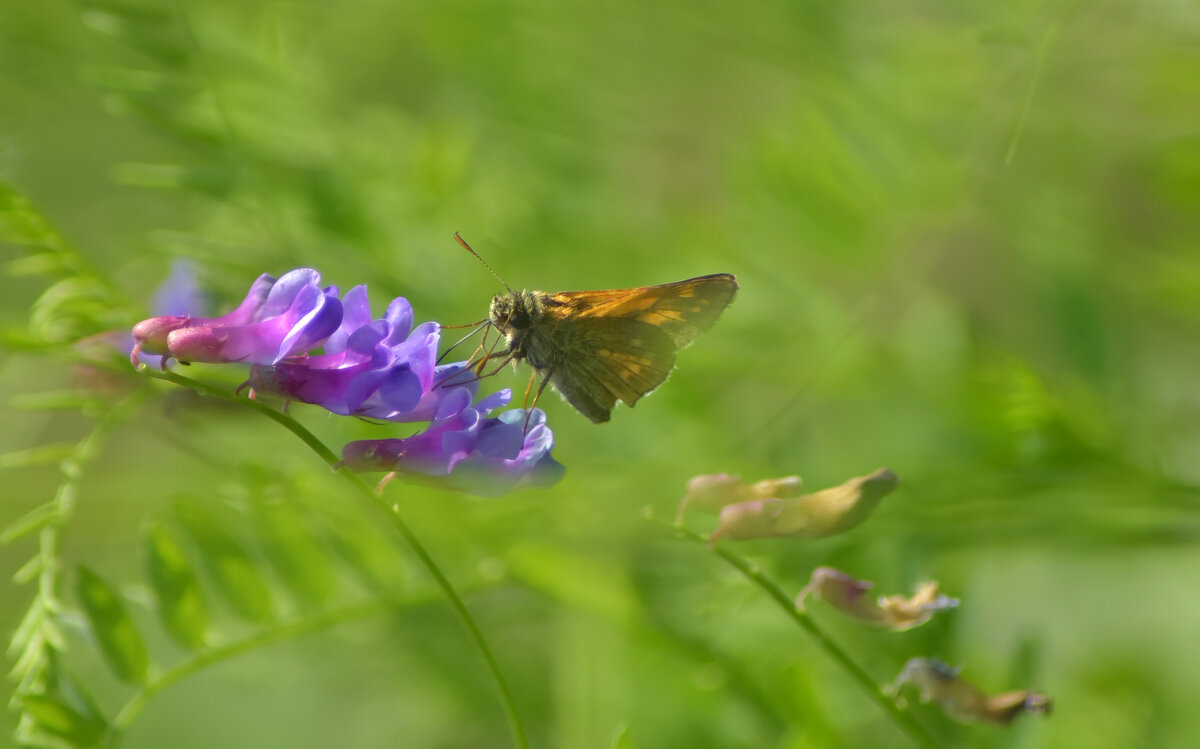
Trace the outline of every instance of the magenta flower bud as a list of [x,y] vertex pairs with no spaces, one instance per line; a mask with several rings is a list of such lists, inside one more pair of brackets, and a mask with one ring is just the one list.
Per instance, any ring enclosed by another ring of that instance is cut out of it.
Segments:
[[167,339],[167,352],[180,362],[240,362],[264,364],[274,364],[291,355],[304,353],[322,344],[341,325],[342,307],[335,288],[323,289],[319,287],[320,274],[310,269],[298,269],[285,274],[270,289],[265,303],[247,322],[241,322],[247,303],[225,318],[192,322],[186,327],[169,332]]
[[137,367],[139,354],[143,353],[161,356],[168,354],[168,334],[186,326],[190,323],[190,318],[183,316],[161,316],[144,320],[134,325],[131,331],[134,342],[134,346],[131,353],[131,362]]

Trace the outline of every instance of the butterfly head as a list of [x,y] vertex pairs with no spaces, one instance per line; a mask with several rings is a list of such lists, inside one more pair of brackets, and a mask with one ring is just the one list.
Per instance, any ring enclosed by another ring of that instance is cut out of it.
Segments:
[[541,314],[542,303],[539,292],[523,291],[511,291],[505,294],[495,296],[490,305],[488,318],[490,323],[503,335],[509,336],[528,329]]

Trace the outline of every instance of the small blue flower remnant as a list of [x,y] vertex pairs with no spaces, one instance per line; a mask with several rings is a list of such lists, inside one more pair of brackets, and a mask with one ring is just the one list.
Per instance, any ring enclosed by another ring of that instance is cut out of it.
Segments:
[[321,286],[319,272],[302,267],[277,278],[265,274],[256,279],[242,303],[228,315],[211,318],[174,314],[147,319],[134,326],[131,360],[136,367],[142,354],[191,363],[250,363],[249,384],[253,392],[316,405],[337,414],[395,422],[430,422],[424,430],[406,438],[356,441],[344,446],[342,465],[356,471],[385,471],[403,474],[423,482],[485,496],[497,496],[515,488],[553,485],[566,471],[552,456],[553,436],[541,410],[512,409],[493,416],[489,414],[510,402],[512,392],[506,389],[475,402],[477,382],[466,361],[437,365],[440,326],[435,321],[413,326],[413,310],[406,298],[394,298],[382,319],[372,319],[366,286],[357,286],[340,296],[337,286]]

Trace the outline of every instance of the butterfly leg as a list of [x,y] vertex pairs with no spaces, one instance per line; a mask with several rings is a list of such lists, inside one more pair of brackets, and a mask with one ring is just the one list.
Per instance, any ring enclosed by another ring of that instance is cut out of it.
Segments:
[[[530,380],[524,393],[523,402],[523,407],[527,409],[529,408],[529,398],[535,379],[536,381],[537,372],[532,370]],[[538,393],[540,396],[540,388]]]
[[[530,384],[527,388],[525,396],[526,408],[526,417],[523,429],[523,433],[527,433],[529,422],[532,412],[549,382],[552,374],[552,370],[546,370],[543,379],[534,396],[532,404],[528,403],[529,388],[532,387],[533,378],[531,378]],[[535,370],[534,376],[535,378],[537,373]]]

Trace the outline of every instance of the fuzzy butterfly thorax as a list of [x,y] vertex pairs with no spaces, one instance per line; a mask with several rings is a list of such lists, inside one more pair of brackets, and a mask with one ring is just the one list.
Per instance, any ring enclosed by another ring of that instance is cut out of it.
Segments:
[[[497,331],[509,341],[507,350],[514,360],[528,359],[529,353],[526,349],[526,339],[535,332],[536,326],[542,320],[548,295],[540,291],[521,290],[495,296],[490,304],[488,320]],[[531,360],[529,362],[536,370],[548,366],[549,361]]]

